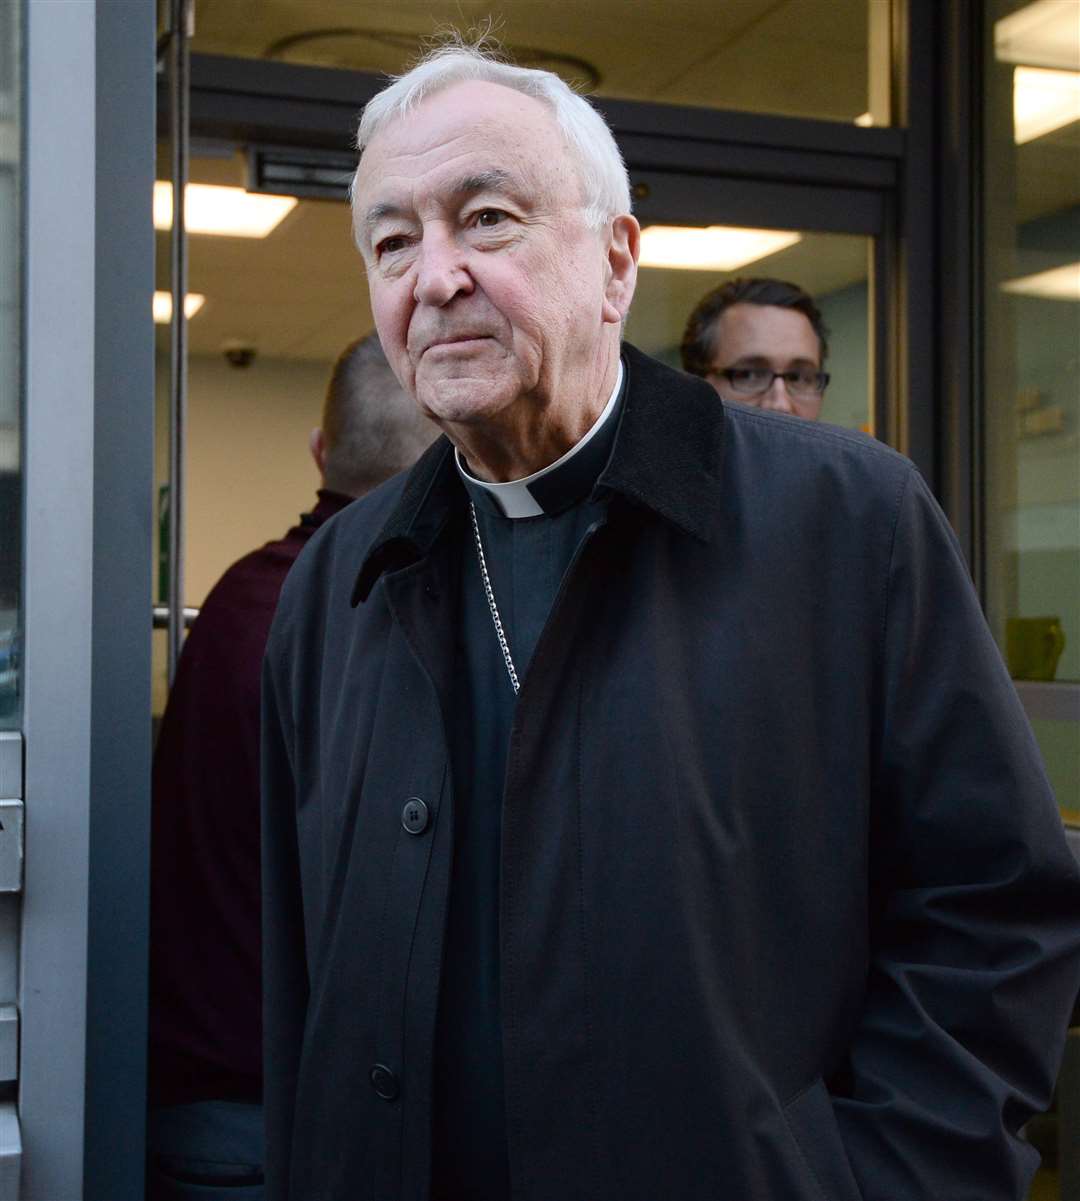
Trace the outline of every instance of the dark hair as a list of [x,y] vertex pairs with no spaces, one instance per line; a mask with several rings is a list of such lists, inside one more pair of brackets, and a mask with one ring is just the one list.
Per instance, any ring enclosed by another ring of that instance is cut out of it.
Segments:
[[322,426],[325,443],[324,483],[327,489],[358,497],[398,472],[412,465],[438,433],[438,429],[421,413],[416,403],[400,386],[385,357],[375,332],[350,344],[338,358],[332,370],[323,410]]
[[680,348],[684,371],[703,377],[713,370],[715,350],[715,329],[717,321],[726,309],[738,303],[789,308],[801,313],[808,319],[819,340],[821,362],[823,366],[828,351],[827,338],[828,332],[820,311],[809,294],[794,283],[770,278],[735,278],[710,291],[697,304],[689,317]]

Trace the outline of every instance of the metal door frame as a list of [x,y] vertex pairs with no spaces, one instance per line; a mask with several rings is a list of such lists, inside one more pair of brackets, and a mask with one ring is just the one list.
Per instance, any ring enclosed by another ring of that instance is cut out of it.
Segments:
[[23,0],[23,397],[25,860],[20,946],[19,1003],[21,1023],[18,1105],[22,1142],[21,1196],[27,1201],[143,1196],[150,736],[150,633],[153,429],[153,238],[151,200],[154,169],[154,6],[95,0],[73,5]]

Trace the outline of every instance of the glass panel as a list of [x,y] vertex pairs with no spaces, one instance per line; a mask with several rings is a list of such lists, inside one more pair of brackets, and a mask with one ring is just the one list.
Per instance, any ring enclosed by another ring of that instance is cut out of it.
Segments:
[[873,432],[873,411],[869,355],[869,302],[868,269],[872,240],[864,237],[787,231],[799,240],[773,253],[741,264],[737,270],[727,272],[642,266],[639,272],[638,285],[627,326],[627,340],[675,368],[681,366],[680,346],[690,313],[707,292],[736,277],[766,277],[793,282],[815,299],[828,332],[828,356],[823,366],[831,376],[822,404],[819,419],[849,428]]
[[355,8],[330,2],[267,5],[258,0],[236,0],[200,9],[193,49],[197,51],[396,74],[408,65],[422,41],[448,28],[488,23],[517,63],[547,67],[600,96],[848,121],[888,124],[890,0],[609,0],[559,4],[555,21],[550,0],[504,0],[494,7],[452,0]]
[[[985,309],[985,473],[988,615],[1015,679],[1059,683],[1052,686],[1070,690],[1080,683],[1080,20],[1075,3],[998,0],[988,8],[985,115]],[[1036,732],[1065,817],[1080,821],[1080,727],[1074,720],[1037,721]]]
[[21,533],[20,406],[21,380],[20,110],[20,4],[1,4],[0,9],[0,729],[17,727],[21,719],[20,654]]

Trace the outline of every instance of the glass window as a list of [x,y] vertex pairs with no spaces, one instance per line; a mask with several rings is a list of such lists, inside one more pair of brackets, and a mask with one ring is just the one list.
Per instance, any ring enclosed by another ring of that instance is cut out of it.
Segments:
[[1074,717],[1080,680],[1080,20],[1076,4],[1065,0],[996,0],[988,8],[985,114],[985,497],[988,616],[1027,705],[1065,818],[1080,821],[1080,725]]
[[19,726],[21,714],[20,671],[21,511],[20,430],[21,355],[20,138],[19,20],[21,5],[4,4],[0,6],[0,730]]
[[200,8],[193,50],[384,73],[400,73],[415,55],[421,41],[451,26],[461,28],[485,21],[519,64],[552,69],[598,96],[888,125],[890,0],[629,0],[599,0],[560,4],[554,22],[550,0],[505,0],[489,9],[457,0],[429,0],[423,5],[386,5],[328,20],[328,7],[311,4],[267,5],[250,0]]

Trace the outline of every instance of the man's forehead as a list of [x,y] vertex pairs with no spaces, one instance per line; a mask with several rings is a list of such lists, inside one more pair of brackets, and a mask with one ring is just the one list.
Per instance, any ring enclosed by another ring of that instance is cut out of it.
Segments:
[[450,86],[426,98],[417,107],[380,128],[362,154],[357,174],[358,197],[366,218],[368,209],[391,199],[394,192],[407,192],[419,177],[436,184],[440,193],[469,193],[486,190],[534,192],[557,182],[573,169],[567,158],[565,143],[550,110],[541,102],[498,84],[472,81]]
[[773,355],[808,358],[816,362],[820,355],[820,344],[817,334],[808,318],[800,311],[782,306],[760,305],[750,302],[739,302],[722,311],[714,327],[715,349],[726,355],[737,354],[743,357],[767,357]]
[[487,141],[499,141],[505,138],[512,144],[521,145],[524,138],[535,138],[556,131],[553,113],[543,102],[504,85],[480,80],[454,82],[431,93],[404,113],[389,120],[373,137],[370,148],[382,153],[400,148],[416,153],[433,150],[470,134]]

